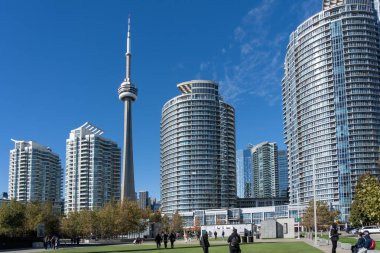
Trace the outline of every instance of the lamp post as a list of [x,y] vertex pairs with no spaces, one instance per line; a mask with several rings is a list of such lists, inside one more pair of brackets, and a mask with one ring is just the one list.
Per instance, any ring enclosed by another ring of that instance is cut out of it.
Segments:
[[314,231],[315,229],[314,238],[314,244],[317,245],[318,245],[317,238],[317,221],[316,198],[316,184],[315,167],[315,161],[313,157],[312,159],[308,160],[300,160],[302,159],[297,160],[298,162],[299,163],[307,161],[311,161],[312,162],[313,180],[312,178],[313,190],[313,194],[314,218]]

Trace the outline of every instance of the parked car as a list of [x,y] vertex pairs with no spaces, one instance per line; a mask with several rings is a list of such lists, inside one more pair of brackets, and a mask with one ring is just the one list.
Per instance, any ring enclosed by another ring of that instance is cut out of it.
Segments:
[[376,233],[380,233],[380,228],[379,228],[375,226],[365,226],[363,227],[358,231],[363,233],[367,232],[371,234]]
[[359,232],[359,228],[354,228],[350,230],[350,233],[353,234],[358,234]]

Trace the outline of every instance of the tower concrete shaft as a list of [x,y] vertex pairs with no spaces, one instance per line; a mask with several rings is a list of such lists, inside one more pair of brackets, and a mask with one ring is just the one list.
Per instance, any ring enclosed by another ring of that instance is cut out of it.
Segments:
[[136,200],[135,194],[134,173],[133,153],[132,132],[132,102],[136,101],[137,95],[137,89],[133,83],[132,83],[130,75],[131,71],[131,62],[130,39],[130,17],[128,20],[127,51],[126,54],[126,77],[122,83],[118,90],[119,98],[124,104],[124,139],[123,162],[123,173],[122,182],[121,197],[121,201],[128,200]]

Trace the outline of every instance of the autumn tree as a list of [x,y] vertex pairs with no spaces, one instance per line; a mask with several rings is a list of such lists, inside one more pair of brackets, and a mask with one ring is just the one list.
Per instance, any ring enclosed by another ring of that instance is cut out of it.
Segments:
[[25,211],[25,204],[20,203],[15,200],[11,200],[10,203],[3,203],[0,208],[0,234],[3,234],[9,236],[20,236],[24,234],[24,228],[26,218]]
[[132,201],[124,201],[120,203],[120,209],[119,213],[118,222],[120,230],[119,232],[122,234],[127,234],[131,232],[140,232],[144,230],[145,230],[147,224],[146,224],[142,218],[142,212],[136,202]]
[[44,203],[40,202],[28,202],[25,206],[25,231],[31,235],[36,236],[37,232],[36,230],[38,224],[44,224],[45,230],[45,234],[51,235],[60,233],[60,215],[54,212],[53,204],[49,202]]
[[170,231],[170,220],[168,216],[167,215],[163,215],[163,217],[161,219],[161,230],[164,231]]
[[[173,215],[171,223],[170,228],[170,231],[176,232],[180,232],[183,231],[183,220],[181,216],[179,215],[178,211]],[[165,230],[168,231],[169,231],[169,230]]]
[[354,199],[351,208],[350,218],[350,222],[355,226],[366,224],[373,224],[380,223],[380,208],[379,210],[380,202],[380,183],[377,177],[371,175],[371,174],[367,173],[362,175],[359,179],[356,187]]
[[[318,229],[325,229],[329,227],[339,216],[340,212],[336,210],[329,210],[327,203],[321,201],[317,201],[316,203],[317,215],[317,225]],[[314,226],[314,202],[310,201],[305,213],[303,217],[302,225],[311,230]]]
[[61,220],[62,224],[62,231],[65,235],[66,236],[70,237],[70,238],[78,236],[83,234],[83,225],[81,221],[81,216],[79,212],[75,211],[76,212],[71,212],[65,217]]

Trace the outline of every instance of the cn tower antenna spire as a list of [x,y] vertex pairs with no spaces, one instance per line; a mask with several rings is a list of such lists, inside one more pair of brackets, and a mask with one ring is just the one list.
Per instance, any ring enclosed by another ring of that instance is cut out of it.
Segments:
[[130,19],[130,14],[128,17],[128,25],[127,40],[127,44],[126,61],[126,81],[129,82],[131,81],[131,43],[130,30],[131,26]]

